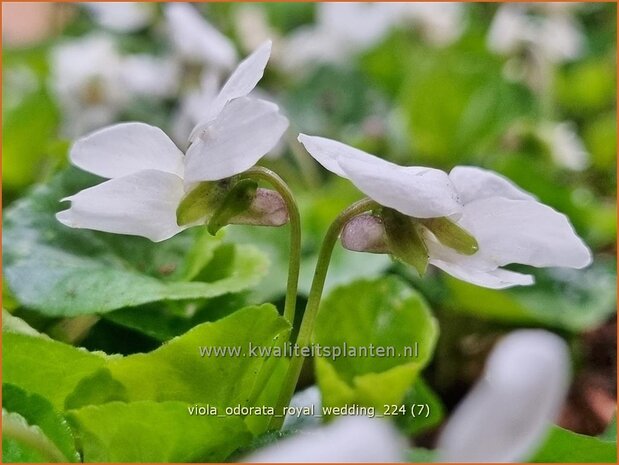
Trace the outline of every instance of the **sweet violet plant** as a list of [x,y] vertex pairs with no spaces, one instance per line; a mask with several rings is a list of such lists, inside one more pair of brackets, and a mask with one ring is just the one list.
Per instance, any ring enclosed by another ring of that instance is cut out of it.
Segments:
[[[300,215],[292,192],[277,174],[256,164],[278,144],[289,124],[276,105],[251,94],[262,77],[271,53],[271,42],[266,42],[239,64],[202,113],[190,135],[187,150],[182,152],[161,129],[140,122],[122,123],[99,130],[76,141],[69,155],[74,165],[108,180],[63,199],[72,205],[57,214],[58,221],[70,227],[141,236],[156,242],[167,240],[189,227],[205,226],[211,235],[227,225],[279,226],[290,223],[290,253],[284,317],[294,325],[301,251]],[[497,173],[472,166],[457,166],[449,172],[423,166],[400,166],[333,140],[301,134],[299,139],[311,156],[330,172],[349,180],[367,196],[341,212],[327,230],[320,249],[305,311],[293,342],[300,347],[310,346],[333,250],[339,239],[346,250],[387,254],[415,268],[422,277],[430,264],[465,282],[492,289],[534,284],[533,276],[505,268],[511,264],[582,269],[591,263],[591,252],[574,230],[569,219]],[[555,417],[565,395],[569,370],[566,347],[554,336],[539,332],[522,332],[505,338],[490,357],[484,376],[449,421],[438,443],[442,460],[515,460],[527,458]],[[359,419],[338,422],[306,438],[297,437],[249,456],[249,461],[310,460],[361,460],[369,457],[382,461],[402,460],[403,439],[385,423]],[[237,59],[231,46],[215,47],[221,56],[204,47],[205,37],[221,38],[198,19],[188,5],[168,6],[166,16],[177,47],[188,58],[216,65],[220,69],[229,69]],[[287,362],[269,428],[275,430],[282,428],[284,408],[288,406],[297,387],[304,360],[303,355],[293,355]],[[368,456],[357,447],[332,453],[343,442],[353,438],[365,447],[372,438],[380,438],[381,447]],[[518,409],[504,408],[505,398],[516,398],[530,406],[545,405],[525,418]],[[515,426],[518,434],[512,443],[510,434]],[[478,441],[482,437],[496,437],[496,441]],[[259,182],[270,183],[271,189],[259,187]],[[553,382],[543,382],[549,372]],[[515,373],[501,367],[517,367]],[[488,423],[476,420],[483,414]]]

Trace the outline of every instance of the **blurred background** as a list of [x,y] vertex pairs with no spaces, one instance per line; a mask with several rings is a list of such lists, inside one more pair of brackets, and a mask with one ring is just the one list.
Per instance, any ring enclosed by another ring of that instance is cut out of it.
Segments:
[[[285,141],[263,161],[290,184],[301,203],[304,239],[301,291],[306,296],[320,240],[332,218],[360,195],[348,182],[327,174],[295,143],[298,132],[330,137],[404,165],[424,165],[450,170],[454,165],[473,164],[498,171],[566,215],[594,251],[595,265],[584,271],[536,270],[536,286],[502,291],[482,289],[437,273],[420,280],[412,271],[384,257],[336,251],[326,290],[359,279],[393,274],[406,277],[426,297],[440,321],[441,335],[433,362],[424,376],[449,410],[478,377],[486,355],[499,336],[516,327],[546,327],[562,335],[570,344],[575,358],[575,381],[559,424],[574,431],[594,435],[603,432],[616,409],[616,5],[612,3],[460,4],[380,4],[242,3],[194,4],[191,11],[170,11],[164,3],[69,4],[3,2],[2,200],[5,211],[27,194],[32,186],[49,180],[68,166],[67,149],[75,138],[114,122],[137,120],[159,126],[184,149],[188,135],[220,85],[238,62],[267,38],[273,40],[273,53],[258,92],[277,102],[292,122]],[[149,349],[189,326],[213,317],[202,311],[191,317],[160,307],[153,314],[174,316],[176,325],[163,332],[121,310],[94,322],[78,342],[86,348],[127,353]],[[282,305],[288,253],[282,230],[228,228],[225,241],[253,243],[270,258],[269,276],[257,288],[234,297],[243,302],[272,301]],[[11,289],[5,288],[5,307],[41,330],[58,329],[59,319],[29,309]],[[313,382],[310,369],[303,382]],[[195,38],[208,37],[206,45]]]

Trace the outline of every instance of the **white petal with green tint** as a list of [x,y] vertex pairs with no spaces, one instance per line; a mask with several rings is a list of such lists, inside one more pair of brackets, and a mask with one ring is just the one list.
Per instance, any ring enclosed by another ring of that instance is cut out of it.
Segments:
[[219,116],[207,126],[187,150],[185,182],[189,184],[201,181],[220,180],[240,173],[250,168],[275,146],[288,126],[288,120],[280,113],[277,105],[263,100],[246,97],[236,99],[227,104]]
[[70,152],[70,159],[73,164],[84,170],[106,178],[113,178],[123,176],[150,169],[183,176],[183,154],[161,129],[142,123],[133,122],[113,125],[94,132],[76,141]]
[[142,236],[156,242],[172,237],[184,228],[178,226],[176,220],[176,210],[184,194],[182,179],[176,175],[154,170],[147,170],[110,180],[93,187],[85,189],[65,199],[71,201],[71,207],[56,214],[57,219],[65,225],[75,228],[83,228],[115,233]]

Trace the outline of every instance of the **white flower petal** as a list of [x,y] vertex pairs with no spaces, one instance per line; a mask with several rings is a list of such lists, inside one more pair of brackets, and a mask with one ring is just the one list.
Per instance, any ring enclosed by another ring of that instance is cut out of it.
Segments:
[[404,460],[403,452],[406,448],[406,443],[393,426],[384,420],[350,416],[342,418],[335,421],[330,425],[312,430],[304,430],[293,437],[278,442],[244,458],[242,462],[259,463],[267,462],[278,463],[370,462],[400,462]]
[[193,142],[200,132],[202,132],[219,114],[230,101],[238,98],[245,97],[252,91],[263,76],[265,68],[270,56],[272,44],[270,40],[264,43],[248,57],[239,64],[210,105],[199,123],[193,130],[188,141]]
[[534,284],[534,277],[532,276],[498,268],[491,270],[478,270],[466,263],[462,264],[455,261],[445,261],[440,259],[432,258],[428,262],[449,274],[461,280],[483,287],[494,289],[502,289],[517,286],[524,286]]
[[298,139],[315,159],[327,169],[340,176],[349,179],[364,193],[379,203],[408,215],[420,218],[443,216],[448,216],[459,213],[461,209],[457,194],[447,174],[437,169],[418,167],[402,167],[365,152],[336,141],[325,138],[300,134]]
[[397,210],[409,216],[420,218],[442,217],[458,214],[462,208],[455,190],[447,174],[440,170],[421,167],[404,167],[379,159],[368,161],[357,159],[346,158],[337,160],[340,166],[357,188],[380,204]]
[[247,96],[255,87],[262,78],[271,53],[272,42],[269,40],[265,42],[250,55],[241,62],[230,76],[222,88],[214,103],[215,108],[222,109],[226,103],[234,99]]
[[59,212],[56,216],[58,220],[69,227],[89,229],[114,233],[143,236],[155,242],[161,241],[171,237],[184,229],[178,226],[176,220],[176,210],[184,194],[183,180],[176,175],[154,170],[146,170],[141,172],[110,180],[93,187],[81,191],[63,200],[70,200],[72,205],[69,209]]
[[231,41],[206,21],[195,8],[186,3],[167,3],[164,10],[169,32],[178,51],[188,60],[204,63],[219,69],[228,70],[232,68],[237,60],[236,49]]
[[379,164],[382,160],[375,156],[345,144],[337,141],[322,137],[300,134],[297,139],[301,142],[312,157],[328,170],[344,178],[349,178],[338,164],[338,160],[348,158],[356,160],[364,160],[370,162],[374,161]]
[[498,174],[492,171],[470,166],[457,166],[451,170],[449,177],[456,188],[463,205],[476,200],[491,197],[502,197],[515,200],[534,200],[535,197],[521,189],[505,177]]
[[70,157],[73,164],[85,170],[103,177],[112,178],[126,175],[148,169],[153,169],[183,176],[183,154],[168,137],[165,133],[158,128],[142,123],[133,123],[116,124],[97,131],[76,141],[71,150]]
[[527,461],[543,439],[547,430],[555,419],[564,400],[569,386],[569,351],[564,341],[551,333],[540,330],[525,330],[514,332],[503,339],[493,351],[487,363],[484,376],[462,402],[448,421],[438,441],[441,462],[510,462]]
[[567,217],[548,206],[533,200],[515,200],[494,197],[479,200],[466,204],[458,224],[474,236],[479,243],[479,251],[470,258],[474,259],[477,254],[501,267],[510,263],[518,263],[541,267],[559,267],[582,268],[590,264],[592,259],[590,250],[575,232]]
[[185,182],[190,183],[201,181],[224,179],[247,170],[275,146],[288,126],[288,121],[280,112],[276,104],[262,100],[246,97],[236,99],[227,104],[217,118],[200,133],[189,148],[186,155],[186,169]]

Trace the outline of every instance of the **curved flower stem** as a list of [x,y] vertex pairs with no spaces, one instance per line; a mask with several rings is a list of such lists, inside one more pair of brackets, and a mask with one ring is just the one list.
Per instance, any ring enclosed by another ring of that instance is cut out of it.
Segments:
[[282,197],[286,205],[288,212],[290,227],[289,262],[287,288],[284,309],[284,317],[294,326],[294,322],[300,264],[301,242],[301,235],[300,216],[298,208],[293,195],[287,184],[274,172],[266,168],[259,166],[255,166],[241,174],[241,178],[248,178],[265,181],[271,185]]
[[296,342],[296,347],[289,366],[276,407],[276,415],[271,419],[270,429],[280,429],[284,420],[283,411],[284,407],[288,406],[293,395],[305,359],[303,355],[304,348],[309,346],[315,323],[332,253],[336,243],[342,230],[349,220],[358,215],[378,207],[377,203],[367,197],[350,206],[339,215],[330,226],[322,243],[305,311]]

